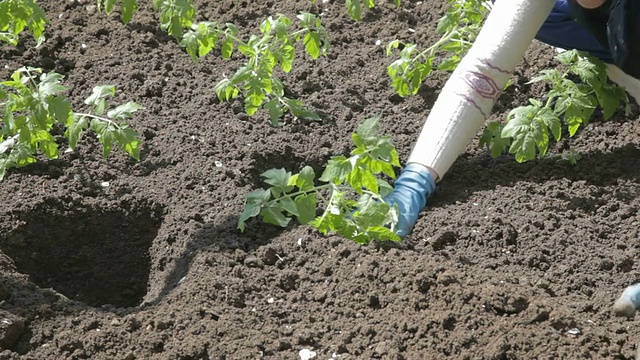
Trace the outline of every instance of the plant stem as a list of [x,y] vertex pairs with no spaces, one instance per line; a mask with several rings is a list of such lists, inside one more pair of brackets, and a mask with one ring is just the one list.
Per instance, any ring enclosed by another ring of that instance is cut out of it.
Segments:
[[87,117],[98,120],[106,122],[113,126],[120,128],[120,125],[113,121],[107,118],[102,117],[95,115],[87,113],[75,113],[73,114],[82,117]]
[[422,57],[425,57],[425,54],[429,52],[429,57],[433,56],[437,50],[439,48],[445,43],[449,41],[454,35],[458,33],[458,28],[457,27],[452,30],[451,30],[442,37],[434,44],[420,53],[412,59],[412,62],[418,61],[417,60]]

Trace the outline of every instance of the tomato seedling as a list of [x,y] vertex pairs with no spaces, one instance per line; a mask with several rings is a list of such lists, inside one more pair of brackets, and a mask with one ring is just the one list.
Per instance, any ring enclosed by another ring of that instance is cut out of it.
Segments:
[[[597,107],[601,107],[605,121],[613,116],[621,104],[625,105],[627,114],[630,110],[628,97],[624,89],[608,80],[604,63],[596,58],[574,50],[561,53],[555,57],[561,63],[561,68],[542,70],[539,76],[534,77],[528,83],[544,82],[550,85],[545,102],[529,98],[530,105],[519,107],[510,111],[505,124],[494,122],[488,124],[480,140],[480,145],[488,147],[495,158],[508,148],[510,153],[515,155],[516,161],[521,162],[544,156],[547,151],[551,134],[556,141],[562,138],[562,123],[566,125],[570,137],[574,136],[580,127],[587,124]],[[580,81],[576,83],[571,79],[577,77]]]
[[139,160],[139,142],[136,132],[124,123],[135,111],[142,109],[141,105],[131,102],[118,106],[104,114],[107,107],[106,97],[114,95],[116,89],[112,86],[97,86],[90,97],[84,102],[92,107],[93,113],[74,113],[69,102],[61,93],[68,89],[61,83],[63,76],[54,72],[45,73],[39,68],[22,67],[12,74],[11,80],[0,82],[0,113],[2,124],[0,131],[0,180],[5,177],[6,170],[16,167],[23,167],[36,161],[35,154],[40,153],[48,159],[58,158],[59,153],[58,144],[51,132],[56,124],[65,129],[64,135],[68,140],[70,149],[75,149],[81,132],[88,128],[94,131],[103,147],[103,157],[108,158],[113,144],[117,144],[132,157]]
[[[361,244],[366,244],[373,240],[384,240],[401,241],[395,232],[398,219],[398,206],[390,206],[382,199],[392,191],[392,187],[379,176],[384,175],[395,179],[394,167],[400,166],[396,150],[388,136],[377,135],[378,118],[374,117],[364,121],[352,136],[355,147],[351,152],[350,157],[335,156],[330,159],[321,176],[317,180],[322,184],[316,185],[316,175],[312,167],[306,166],[298,173],[294,174],[284,169],[271,169],[261,175],[270,188],[255,190],[247,195],[244,209],[238,220],[238,228],[244,232],[246,220],[259,215],[265,223],[286,227],[294,216],[302,224],[310,225],[324,234],[332,232]],[[315,216],[320,205],[324,207],[319,216]]]
[[[345,4],[347,9],[347,13],[353,20],[360,21],[362,18],[362,12],[363,8],[370,9],[374,8],[376,5],[374,0],[345,0]],[[399,7],[401,3],[401,0],[393,0],[396,7]],[[316,3],[316,0],[311,0],[311,3]]]
[[[193,4],[193,0],[153,0],[152,5],[153,10],[159,13],[160,19],[160,28],[165,31],[179,42],[182,40],[185,29],[189,29],[193,25],[196,18],[196,10]],[[120,13],[122,22],[126,24],[130,22],[134,14],[138,9],[138,4],[137,0],[97,0],[97,8],[99,12],[104,10],[107,14],[111,14],[115,10],[116,3],[120,2]]]
[[[274,75],[274,71],[278,65],[280,70],[285,73],[289,73],[292,69],[295,55],[295,42],[302,41],[307,54],[313,59],[317,59],[320,55],[325,55],[330,45],[330,40],[328,34],[322,25],[319,17],[310,13],[302,13],[297,16],[300,23],[301,29],[291,32],[292,21],[284,15],[279,15],[275,18],[270,17],[263,21],[260,27],[261,36],[253,35],[246,42],[235,36],[235,31],[226,33],[227,38],[223,42],[228,48],[222,52],[224,57],[230,57],[233,45],[237,46],[238,51],[248,58],[247,62],[230,77],[226,77],[215,86],[215,91],[220,101],[226,101],[237,97],[242,93],[244,100],[246,113],[251,117],[261,108],[268,110],[270,120],[273,125],[281,125],[280,119],[287,110],[295,117],[316,120],[320,120],[318,115],[306,107],[298,100],[290,99],[284,95],[284,85],[280,79]],[[229,38],[233,39],[233,43],[227,42]]]
[[45,14],[34,0],[0,0],[0,40],[15,46],[18,44],[18,36],[26,27],[31,31],[36,41],[36,46],[40,46],[45,39],[44,32],[46,23]]
[[[470,48],[480,31],[489,8],[485,0],[448,0],[450,6],[443,17],[439,19],[437,26],[437,32],[442,35],[438,41],[427,49],[420,51],[415,44],[403,42],[397,39],[390,42],[385,49],[388,56],[394,55],[394,49],[400,49],[399,58],[392,62],[387,69],[388,74],[391,79],[391,85],[398,95],[403,97],[416,94],[425,78],[431,74],[434,69],[450,71],[455,69],[464,55]],[[449,53],[448,57],[441,61],[434,68],[434,62],[437,54],[442,52]]]

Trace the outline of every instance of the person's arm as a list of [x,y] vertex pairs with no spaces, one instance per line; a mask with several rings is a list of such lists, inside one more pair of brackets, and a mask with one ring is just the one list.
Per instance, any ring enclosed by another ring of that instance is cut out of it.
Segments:
[[614,64],[627,74],[640,80],[640,41],[637,40],[640,36],[640,1],[636,0],[568,0],[572,10],[572,14],[578,23],[590,32],[604,46],[610,49]]
[[616,0],[611,7],[609,18],[607,25],[608,41],[614,59],[614,63],[626,73],[640,80],[640,1],[636,0]]
[[607,0],[576,0],[577,3],[582,7],[586,9],[594,9],[599,7],[603,5],[606,1]]
[[498,97],[516,66],[522,59],[528,47],[555,4],[555,0],[497,0],[474,44],[468,53],[462,60],[443,88],[425,122],[406,166],[394,185],[394,191],[385,199],[388,204],[397,204],[400,212],[397,233],[402,237],[411,232],[427,199],[434,191],[436,181],[441,179],[484,123]]

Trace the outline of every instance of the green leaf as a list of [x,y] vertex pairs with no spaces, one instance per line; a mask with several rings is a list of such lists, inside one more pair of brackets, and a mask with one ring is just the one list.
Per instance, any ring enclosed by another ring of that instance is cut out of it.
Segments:
[[198,39],[198,36],[195,31],[187,31],[183,36],[182,40],[180,41],[180,45],[185,48],[187,52],[194,61],[198,60],[199,53],[200,43]]
[[279,120],[283,115],[283,111],[278,99],[274,98],[264,103],[263,107],[268,110],[271,123],[275,126],[279,126],[281,124]]
[[245,228],[245,224],[247,220],[251,218],[259,215],[261,210],[260,206],[253,204],[246,204],[239,218],[237,228],[241,230],[241,232],[244,232]]
[[98,11],[101,11],[101,5],[104,6],[104,9],[107,14],[110,14],[113,10],[114,7],[116,3],[116,0],[98,0],[97,3],[97,7]]
[[315,219],[316,215],[317,204],[316,195],[314,194],[309,194],[307,195],[303,194],[295,197],[295,204],[297,208],[298,213],[297,217],[299,222],[302,224],[308,224]]
[[241,231],[245,231],[245,222],[251,218],[259,215],[262,207],[271,197],[271,191],[263,189],[259,189],[252,192],[246,195],[245,200],[245,206],[243,211],[239,218],[238,223],[238,227]]
[[139,150],[140,141],[138,140],[137,133],[133,129],[126,127],[121,127],[113,132],[113,137],[115,142],[128,154],[136,160],[140,160],[140,148]]
[[443,34],[453,28],[457,25],[458,19],[450,13],[448,12],[442,17],[438,20],[436,29],[437,33]]
[[360,0],[346,0],[347,12],[349,16],[353,19],[357,21],[360,21],[362,17],[362,11],[361,7]]
[[53,96],[48,102],[49,111],[52,112],[57,122],[67,127],[71,121],[72,117],[72,113],[70,104],[66,98],[62,96]]
[[41,81],[38,85],[38,91],[41,97],[43,98],[63,92],[67,90],[67,87],[60,84],[60,83],[63,78],[63,76],[54,72],[49,73],[43,74],[42,73],[40,81]]
[[297,206],[294,201],[291,197],[286,196],[278,199],[277,203],[282,209],[286,211],[292,215],[298,216],[299,214],[297,207]]
[[264,172],[260,176],[264,178],[264,182],[272,186],[271,191],[274,197],[278,197],[283,193],[290,191],[291,187],[289,184],[289,180],[291,176],[291,173],[282,168],[280,169],[271,169]]
[[346,180],[352,188],[353,187],[356,192],[360,194],[363,189],[367,189],[377,194],[378,192],[378,183],[376,177],[372,173],[365,170],[360,167],[356,167],[347,175]]
[[222,42],[221,47],[221,54],[224,60],[225,59],[230,59],[232,55],[234,46],[233,39],[229,37],[228,37]]
[[582,107],[574,105],[570,105],[566,110],[564,114],[564,120],[568,127],[569,133],[570,136],[574,136],[581,125],[587,123],[592,115],[595,109],[591,108]]
[[603,86],[593,87],[597,100],[599,104],[603,110],[603,116],[605,120],[610,119],[615,113],[618,109],[620,103],[627,103],[627,98],[626,94],[624,90],[617,86],[609,85],[605,85]]
[[214,86],[214,90],[217,96],[220,101],[226,101],[235,98],[239,95],[239,90],[236,86],[232,84],[231,80],[227,78],[223,78],[219,83]]
[[378,129],[378,126],[380,118],[379,116],[376,116],[366,119],[358,126],[356,131],[356,135],[361,138],[367,138],[376,137]]
[[291,71],[295,55],[295,49],[293,45],[287,44],[279,48],[279,60],[280,66],[283,72],[287,73]]
[[282,209],[275,207],[268,207],[264,208],[260,211],[260,215],[263,217],[264,222],[278,226],[282,227],[286,227],[290,222],[291,218],[287,217],[282,213]]
[[82,116],[74,116],[70,117],[74,120],[68,126],[65,132],[65,135],[68,139],[69,143],[69,147],[74,151],[77,146],[79,140],[81,132],[87,129],[89,125],[87,118]]
[[104,99],[109,96],[115,96],[115,86],[111,85],[101,85],[93,88],[92,93],[84,102],[85,104],[90,105],[93,109],[94,113],[99,116],[103,114],[106,107],[106,102]]
[[446,59],[440,63],[439,63],[437,68],[438,70],[447,71],[453,71],[457,67],[461,60],[461,58],[455,55],[453,55]]
[[393,50],[398,48],[401,43],[402,45],[402,42],[401,41],[396,39],[388,43],[386,47],[386,53],[388,56],[393,54]]
[[309,191],[314,188],[314,183],[315,173],[312,167],[306,165],[299,173],[295,184],[300,190],[305,191]]
[[320,121],[321,119],[319,115],[305,107],[300,100],[295,100],[284,97],[280,99],[285,103],[288,110],[297,118],[303,118],[312,120],[316,121]]
[[137,11],[138,7],[137,0],[122,0],[121,9],[121,19],[125,24],[130,22],[132,18],[134,13]]
[[379,196],[383,198],[391,194],[391,192],[395,189],[389,183],[384,180],[377,178],[378,185],[379,189]]
[[352,164],[348,159],[343,156],[336,156],[329,160],[327,165],[323,173],[319,179],[324,182],[333,183],[340,183],[346,179],[347,175],[351,172],[352,168]]
[[382,226],[374,226],[366,229],[367,241],[376,240],[389,240],[397,242],[401,242],[401,238],[393,231],[386,227]]
[[316,31],[312,31],[305,34],[303,41],[305,48],[307,52],[313,59],[317,59],[321,53],[321,41],[320,36]]
[[254,115],[261,106],[264,101],[266,97],[265,93],[263,91],[261,79],[258,77],[251,77],[247,83],[244,87],[246,91],[245,96],[245,109],[246,113],[250,116]]
[[121,120],[126,119],[131,117],[133,112],[144,109],[144,107],[134,102],[128,102],[123,104],[108,112],[107,115],[110,119]]
[[501,136],[504,137],[512,138],[512,142],[508,152],[515,154],[516,161],[522,162],[534,159],[536,155],[536,147],[538,142],[543,136],[541,133],[539,123],[535,120],[538,109],[536,106],[527,106],[514,109],[509,114],[509,118],[507,123],[503,129]]
[[115,129],[106,122],[95,119],[90,123],[90,128],[95,132],[97,136],[99,141],[103,146],[103,157],[104,159],[108,158],[112,148],[112,144],[114,140],[113,133]]

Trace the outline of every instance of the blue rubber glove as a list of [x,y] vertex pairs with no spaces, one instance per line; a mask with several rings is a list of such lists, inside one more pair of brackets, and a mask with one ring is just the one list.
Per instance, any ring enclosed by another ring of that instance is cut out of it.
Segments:
[[620,316],[631,317],[635,315],[637,309],[640,308],[640,283],[637,283],[626,288],[623,292],[619,299],[615,302],[613,307],[615,315]]
[[430,173],[424,166],[417,164],[408,164],[402,171],[399,177],[396,179],[392,193],[383,200],[390,205],[397,204],[399,211],[399,218],[396,232],[401,238],[406,236],[411,232],[417,221],[420,212],[426,205],[427,199],[434,191],[436,186],[435,181]]

